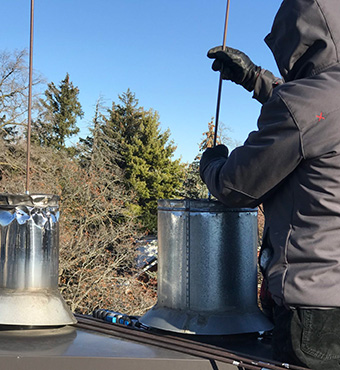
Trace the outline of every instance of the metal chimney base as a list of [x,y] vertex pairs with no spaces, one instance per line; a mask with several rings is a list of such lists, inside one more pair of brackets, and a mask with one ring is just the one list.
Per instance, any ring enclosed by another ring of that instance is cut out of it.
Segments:
[[77,321],[71,312],[57,289],[53,290],[25,291],[21,292],[8,289],[0,289],[0,325],[31,326],[41,327],[48,326],[62,326],[76,323]]
[[249,333],[271,330],[273,326],[272,322],[259,310],[254,312],[230,311],[231,312],[211,313],[197,312],[186,310],[178,310],[162,307],[157,307],[157,303],[153,308],[140,318],[140,322],[150,327],[168,331],[186,334],[207,335],[227,335]]
[[272,329],[273,325],[258,307],[257,286],[257,210],[246,208],[231,209],[219,202],[207,200],[158,200],[158,303],[139,320],[144,324],[153,328],[182,333],[204,335],[223,335],[260,332]]

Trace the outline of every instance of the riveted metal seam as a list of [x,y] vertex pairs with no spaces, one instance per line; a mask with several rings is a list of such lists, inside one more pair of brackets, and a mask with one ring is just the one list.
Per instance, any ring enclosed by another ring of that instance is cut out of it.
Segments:
[[187,201],[185,215],[186,219],[185,223],[186,233],[186,307],[190,309],[190,205],[189,201]]

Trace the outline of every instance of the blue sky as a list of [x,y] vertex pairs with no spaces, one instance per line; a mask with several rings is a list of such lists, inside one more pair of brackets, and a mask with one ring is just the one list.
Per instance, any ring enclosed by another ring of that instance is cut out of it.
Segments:
[[[209,48],[222,44],[226,2],[222,0],[35,0],[34,57],[34,69],[43,75],[47,82],[59,83],[68,72],[72,81],[80,90],[79,99],[85,113],[84,118],[78,122],[81,132],[80,136],[85,136],[93,116],[95,103],[101,95],[109,106],[112,101],[118,102],[118,96],[129,89],[135,93],[140,105],[147,109],[151,108],[159,112],[162,131],[169,128],[171,132],[171,138],[177,146],[175,156],[191,163],[198,151],[198,145],[209,122],[215,114],[219,75],[211,70],[211,61],[205,56]],[[247,53],[255,63],[278,74],[275,62],[263,39],[269,31],[275,14],[282,0],[230,0],[230,12],[227,45],[237,48]],[[230,82],[223,82],[220,122],[230,129],[229,136],[240,144],[247,138],[249,132],[255,129],[261,105],[251,98],[251,94]],[[2,0],[2,20],[0,24],[0,50],[20,50],[29,47],[29,22],[30,0]]]

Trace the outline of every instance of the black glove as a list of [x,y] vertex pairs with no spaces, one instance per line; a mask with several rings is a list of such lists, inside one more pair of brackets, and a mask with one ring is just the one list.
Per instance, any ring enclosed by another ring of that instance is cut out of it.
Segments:
[[219,46],[209,50],[207,56],[212,59],[216,59],[213,63],[212,68],[215,71],[221,71],[222,79],[234,81],[237,84],[241,85],[250,92],[254,90],[256,80],[259,75],[261,71],[261,67],[257,66],[252,62],[248,56],[239,50],[228,47],[224,50]]
[[200,161],[200,176],[204,182],[203,173],[208,165],[213,161],[217,159],[224,158],[228,158],[229,153],[228,149],[225,145],[221,144],[216,146],[212,148],[207,148],[203,154]]

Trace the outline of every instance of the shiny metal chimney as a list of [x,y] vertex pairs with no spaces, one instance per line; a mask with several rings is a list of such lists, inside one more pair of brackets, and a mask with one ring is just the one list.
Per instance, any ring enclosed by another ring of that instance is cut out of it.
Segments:
[[272,324],[257,306],[257,209],[231,209],[216,201],[202,200],[160,200],[158,206],[158,303],[139,320],[144,324],[156,328],[181,333],[207,335],[237,334],[264,331],[272,328]]
[[0,194],[0,325],[41,326],[59,326],[76,323],[76,321],[63,299],[58,289],[59,225],[59,214],[58,197],[54,195],[38,194],[27,195],[21,194]]

